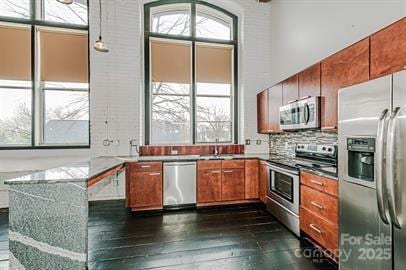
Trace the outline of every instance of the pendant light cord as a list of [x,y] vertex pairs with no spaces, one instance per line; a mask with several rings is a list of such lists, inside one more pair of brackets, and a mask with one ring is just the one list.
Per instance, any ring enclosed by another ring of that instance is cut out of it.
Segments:
[[99,31],[100,29],[99,35],[99,39],[101,39],[102,33],[102,7],[101,0],[99,0],[99,19],[100,17],[99,24]]

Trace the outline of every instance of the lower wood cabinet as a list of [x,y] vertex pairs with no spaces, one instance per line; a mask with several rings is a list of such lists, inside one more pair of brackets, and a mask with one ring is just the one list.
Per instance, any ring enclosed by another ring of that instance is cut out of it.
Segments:
[[259,186],[259,161],[256,159],[247,159],[245,162],[245,199],[258,199],[259,197],[259,192],[258,194]]
[[197,175],[198,179],[197,180],[197,199],[198,203],[204,203],[217,202],[221,201],[221,191],[222,183],[221,178],[222,180],[221,166],[220,168],[206,169],[199,169]]
[[302,207],[300,209],[300,228],[313,239],[324,248],[328,250],[333,252],[337,252],[338,248],[338,225],[322,218],[309,211],[306,208]]
[[240,168],[234,169],[223,169],[222,174],[222,191],[221,195],[222,201],[240,200],[244,200],[245,196],[245,170]]
[[267,170],[268,168],[265,161],[259,161],[259,199],[264,203],[266,203],[266,190],[267,182]]
[[131,208],[134,210],[141,210],[158,209],[162,208],[163,200],[162,195],[163,189],[162,166],[162,162],[154,162],[148,163],[144,162],[142,163],[130,163],[126,165],[127,167],[126,175],[127,179],[127,207]]
[[329,250],[328,254],[337,254],[331,258],[337,261],[338,241],[339,230],[338,223],[338,181],[310,173],[305,172],[301,172],[301,184],[300,188],[301,192],[300,201],[300,230],[305,234],[323,250]]
[[214,160],[209,161],[198,161],[197,186],[197,204],[204,204],[208,203],[213,204],[224,202],[241,201],[245,200],[246,188],[246,182],[245,160],[226,160],[222,161]]

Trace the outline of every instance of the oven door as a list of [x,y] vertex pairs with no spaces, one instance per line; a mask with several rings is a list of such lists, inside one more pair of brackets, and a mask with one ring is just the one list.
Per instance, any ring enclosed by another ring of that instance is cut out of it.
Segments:
[[276,201],[287,209],[296,214],[299,215],[299,172],[296,170],[290,170],[269,164],[268,171],[267,192],[267,196]]

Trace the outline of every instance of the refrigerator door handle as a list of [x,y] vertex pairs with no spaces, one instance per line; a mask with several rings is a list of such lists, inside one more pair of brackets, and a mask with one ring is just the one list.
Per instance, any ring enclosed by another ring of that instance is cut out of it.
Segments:
[[400,111],[399,106],[393,109],[389,122],[388,127],[387,154],[387,163],[386,167],[387,185],[388,199],[389,207],[389,211],[392,222],[395,227],[401,229],[401,226],[397,218],[396,209],[397,209],[396,200],[395,187],[397,179],[395,176],[395,135],[396,129],[397,117]]
[[384,160],[385,133],[387,122],[389,109],[385,109],[382,113],[379,120],[378,124],[377,133],[377,140],[376,151],[377,159],[376,157],[377,162],[375,167],[376,169],[376,186],[378,209],[380,217],[385,224],[389,225],[389,220],[388,216],[385,181]]

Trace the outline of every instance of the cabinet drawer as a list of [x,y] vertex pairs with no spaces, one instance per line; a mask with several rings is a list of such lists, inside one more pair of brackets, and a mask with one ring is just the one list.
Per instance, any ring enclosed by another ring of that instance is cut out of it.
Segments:
[[162,162],[133,162],[135,163],[130,163],[131,169],[132,170],[138,172],[158,171],[162,171]]
[[303,185],[301,185],[301,206],[314,213],[322,217],[335,224],[338,224],[338,199],[334,197]]
[[222,168],[225,169],[239,168],[244,169],[245,167],[245,160],[223,160],[222,163]]
[[198,170],[218,169],[220,170],[221,168],[221,160],[213,160],[211,161],[198,161]]
[[305,172],[301,172],[301,183],[310,187],[317,190],[325,192],[329,194],[337,197],[338,195],[338,181],[330,179],[317,175]]
[[336,251],[338,248],[338,227],[337,225],[327,221],[316,215],[308,211],[304,208],[300,206],[300,229],[303,231],[315,240],[321,245],[325,248],[331,251]]

